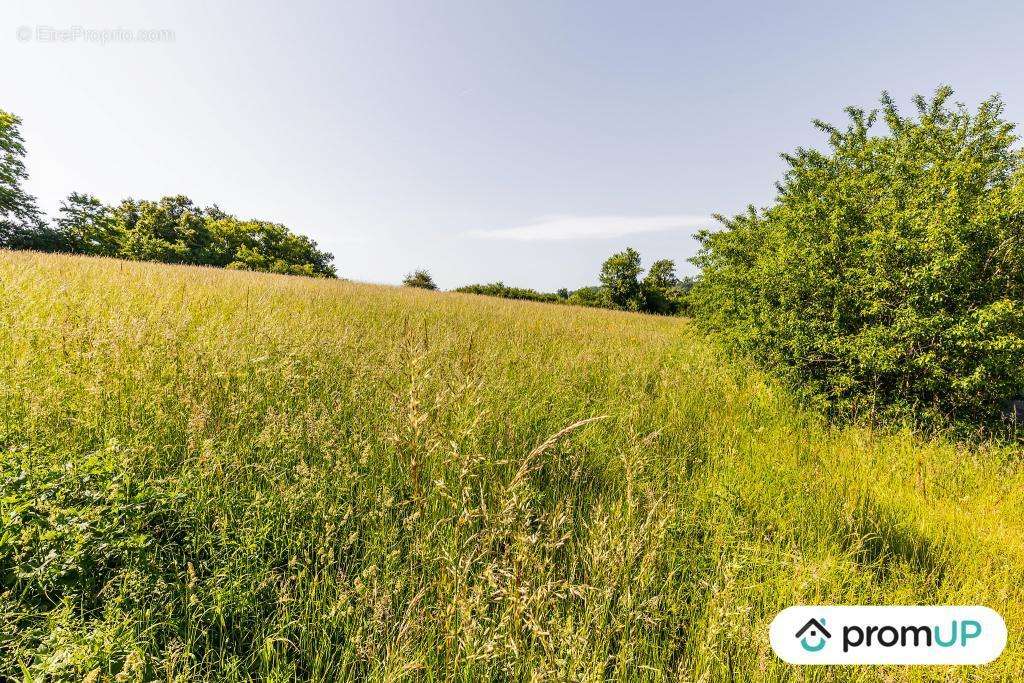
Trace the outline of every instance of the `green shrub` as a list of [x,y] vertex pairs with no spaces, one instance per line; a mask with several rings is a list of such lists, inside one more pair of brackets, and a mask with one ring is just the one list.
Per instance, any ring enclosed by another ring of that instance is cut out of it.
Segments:
[[[1012,125],[1002,119],[1003,105],[997,96],[985,101],[973,114],[962,105],[950,106],[951,89],[943,86],[930,100],[916,96],[916,117],[903,117],[887,93],[882,95],[880,112],[847,108],[850,122],[845,131],[816,120],[815,125],[828,136],[828,152],[802,148],[783,156],[789,166],[772,207],[722,220],[725,230],[699,232],[701,250],[693,261],[704,271],[690,298],[702,324],[848,414],[909,417],[932,424],[996,417],[1007,400],[1021,393],[1024,370],[1024,177]],[[870,134],[879,114],[887,125],[886,135]]]

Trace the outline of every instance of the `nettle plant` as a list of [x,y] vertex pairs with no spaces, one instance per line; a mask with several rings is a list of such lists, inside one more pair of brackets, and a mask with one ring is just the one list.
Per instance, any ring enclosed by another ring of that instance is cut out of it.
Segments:
[[[692,294],[692,305],[704,325],[844,413],[909,418],[920,424],[975,423],[997,417],[1007,402],[1024,391],[1024,173],[1013,125],[1002,119],[1003,102],[995,95],[972,112],[962,104],[950,105],[952,90],[942,86],[931,99],[915,97],[916,115],[903,117],[889,95],[883,92],[880,110],[846,109],[850,122],[845,129],[814,121],[828,139],[828,152],[802,148],[783,156],[789,166],[773,206],[729,218],[718,217],[725,229],[698,233],[702,248],[694,260],[703,273]],[[887,131],[873,135],[882,119]]]

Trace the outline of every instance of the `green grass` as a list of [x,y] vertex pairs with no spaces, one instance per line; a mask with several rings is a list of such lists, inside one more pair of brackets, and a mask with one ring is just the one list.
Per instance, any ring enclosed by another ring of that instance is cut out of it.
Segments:
[[[1013,679],[1024,667],[1024,484],[1018,450],[921,440],[909,434],[831,427],[799,409],[788,394],[759,373],[727,361],[684,320],[302,278],[20,253],[0,253],[0,678],[43,680],[339,680],[834,680]],[[1011,639],[1000,660],[984,668],[794,668],[773,657],[766,626],[781,608],[800,603],[985,604],[1005,615]]]

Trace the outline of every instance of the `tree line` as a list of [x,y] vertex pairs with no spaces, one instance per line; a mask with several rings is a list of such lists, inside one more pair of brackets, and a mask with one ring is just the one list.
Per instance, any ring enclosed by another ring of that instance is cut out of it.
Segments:
[[[507,286],[502,282],[466,285],[452,290],[457,292],[547,303],[560,303],[664,315],[687,314],[687,296],[694,281],[690,277],[678,278],[674,261],[667,259],[656,260],[644,275],[640,254],[633,248],[628,249],[612,255],[603,263],[599,275],[600,285],[585,287],[573,291],[564,288],[553,293],[541,292],[528,288]],[[409,274],[402,283],[406,286],[434,290],[439,289],[428,271],[420,269]]]
[[113,257],[131,260],[200,265],[318,277],[336,277],[332,254],[318,249],[316,242],[275,222],[237,218],[215,206],[199,207],[184,195],[169,196],[153,201],[128,198],[115,205],[108,205],[89,194],[73,192],[61,204],[56,216],[51,221],[38,209],[36,199],[22,188],[28,176],[24,164],[25,148],[18,117],[0,109],[0,248],[19,249]]

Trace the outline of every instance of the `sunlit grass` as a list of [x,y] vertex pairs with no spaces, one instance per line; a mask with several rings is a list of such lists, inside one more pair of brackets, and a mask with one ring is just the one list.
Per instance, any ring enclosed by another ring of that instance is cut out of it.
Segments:
[[[1020,629],[1024,624],[1024,478],[1016,450],[919,441],[910,435],[832,428],[797,408],[787,394],[758,373],[725,360],[683,320],[302,278],[4,252],[0,256],[0,514],[0,678],[316,679],[557,680],[1011,679],[1024,668]],[[985,604],[1005,615],[1011,639],[1001,659],[985,668],[794,668],[773,657],[766,626],[781,608],[800,603]]]

